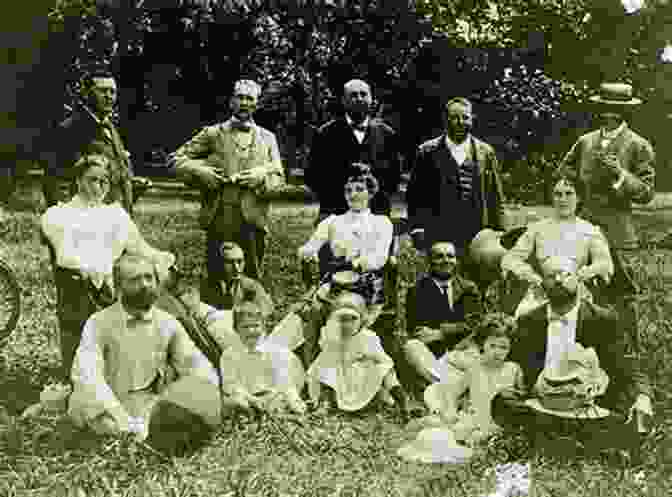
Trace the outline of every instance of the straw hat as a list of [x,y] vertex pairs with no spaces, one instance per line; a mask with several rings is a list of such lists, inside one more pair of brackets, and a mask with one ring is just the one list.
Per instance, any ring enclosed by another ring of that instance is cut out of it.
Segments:
[[632,106],[641,104],[642,100],[633,96],[633,89],[631,85],[624,83],[604,83],[600,85],[599,93],[590,97],[589,100],[594,103],[603,105],[626,106]]
[[417,436],[416,439],[398,449],[397,454],[401,458],[409,461],[427,463],[444,463],[461,464],[466,462],[473,456],[473,450],[458,443],[453,432],[450,428],[435,427],[423,429]]

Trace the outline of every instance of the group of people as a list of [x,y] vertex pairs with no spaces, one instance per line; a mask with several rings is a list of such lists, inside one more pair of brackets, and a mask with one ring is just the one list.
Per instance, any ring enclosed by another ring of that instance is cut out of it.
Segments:
[[[427,256],[429,271],[416,282],[406,297],[406,337],[401,347],[391,347],[381,334],[395,334],[376,325],[391,287],[385,277],[392,247],[391,196],[397,192],[401,176],[401,157],[394,129],[369,114],[373,97],[368,83],[355,79],[344,85],[344,116],[321,126],[313,142],[305,178],[321,204],[314,233],[297,251],[303,261],[319,261],[320,285],[271,331],[266,328],[275,304],[261,283],[270,193],[284,180],[276,137],[252,120],[262,90],[256,82],[242,79],[234,85],[230,120],[204,128],[171,156],[178,175],[202,192],[201,226],[206,232],[206,274],[199,282],[179,271],[174,255],[149,246],[133,220],[129,195],[130,161],[110,118],[117,91],[112,76],[97,73],[86,81],[87,100],[81,111],[61,127],[61,163],[47,172],[50,207],[42,217],[41,230],[49,247],[58,294],[58,311],[64,379],[73,385],[68,411],[75,424],[106,434],[129,432],[158,446],[185,444],[204,439],[224,418],[240,410],[254,414],[287,410],[300,415],[311,406],[357,411],[380,402],[398,406],[405,422],[417,412],[429,412],[460,441],[469,442],[491,433],[496,426],[519,425],[549,407],[530,402],[540,396],[541,384],[576,380],[580,376],[568,363],[607,374],[609,381],[599,389],[600,404],[614,413],[652,415],[651,390],[628,343],[637,336],[636,287],[630,268],[638,246],[631,202],[649,202],[653,196],[654,156],[650,143],[627,127],[624,110],[639,103],[626,83],[603,84],[594,100],[601,127],[581,137],[562,162],[553,191],[554,216],[530,225],[501,260],[502,275],[523,286],[524,294],[513,315],[483,311],[483,283],[469,255],[470,243],[482,229],[504,229],[504,196],[495,149],[472,135],[474,113],[471,101],[454,97],[445,106],[445,134],[419,145],[406,195],[411,238],[416,249]],[[579,196],[584,203],[586,219],[576,217]],[[592,363],[583,349],[593,349],[600,365]]]

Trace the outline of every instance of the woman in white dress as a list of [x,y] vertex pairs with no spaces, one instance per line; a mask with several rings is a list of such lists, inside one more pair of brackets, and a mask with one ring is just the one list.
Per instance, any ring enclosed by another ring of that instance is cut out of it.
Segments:
[[[605,284],[609,282],[614,272],[614,266],[607,241],[600,229],[576,215],[578,199],[576,187],[572,181],[566,178],[561,178],[555,183],[553,191],[553,216],[530,224],[511,249],[502,257],[501,266],[505,277],[510,272],[523,282],[528,284],[528,291],[516,310],[516,317],[542,304],[546,301],[542,286],[545,270],[559,260],[572,272],[575,272],[582,283],[598,278]],[[581,291],[585,298],[592,298],[587,288],[583,283]]]
[[41,219],[41,229],[52,250],[55,280],[57,292],[63,379],[69,381],[73,359],[80,340],[84,324],[91,314],[114,302],[114,289],[112,270],[114,263],[124,252],[148,257],[156,264],[160,274],[167,274],[168,268],[176,261],[173,254],[155,249],[146,243],[132,219],[119,203],[107,204],[103,201],[110,187],[109,160],[100,155],[89,155],[81,157],[73,167],[73,174],[76,179],[77,193],[70,201],[53,206],[44,213]]

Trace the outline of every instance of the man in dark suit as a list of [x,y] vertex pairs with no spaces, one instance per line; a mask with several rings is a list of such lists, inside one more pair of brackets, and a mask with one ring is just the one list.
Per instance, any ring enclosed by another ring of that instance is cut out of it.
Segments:
[[454,98],[447,103],[445,109],[446,133],[422,144],[419,148],[407,191],[408,216],[414,246],[421,251],[427,251],[435,240],[453,240],[460,259],[465,254],[469,243],[478,232],[485,228],[502,229],[504,195],[499,175],[499,165],[493,148],[471,134],[474,116],[471,103],[465,98]]
[[459,273],[455,246],[449,242],[437,242],[432,245],[429,254],[430,273],[420,278],[414,287],[409,290],[406,301],[406,320],[409,339],[404,346],[404,353],[407,363],[407,370],[400,374],[406,382],[409,389],[417,396],[422,394],[427,385],[439,380],[432,371],[436,360],[446,352],[454,348],[460,341],[468,336],[471,331],[465,322],[468,316],[480,314],[482,310],[480,293],[475,283],[462,277]]
[[243,251],[240,246],[233,242],[225,241],[220,246],[220,254],[222,262],[222,266],[219,273],[203,280],[201,286],[201,298],[204,303],[221,310],[231,310],[236,304],[246,301],[252,301],[260,307],[265,317],[269,317],[273,310],[273,301],[259,282],[244,275],[245,259]]
[[395,131],[382,120],[370,117],[372,99],[371,88],[365,81],[354,79],[345,84],[343,100],[345,115],[329,122],[320,127],[313,140],[305,176],[306,185],[317,195],[320,205],[318,221],[332,214],[344,214],[348,209],[343,190],[351,164],[357,162],[369,164],[380,186],[379,192],[371,200],[371,209],[374,214],[389,214],[391,206],[390,196],[398,190],[401,171],[399,142]]
[[90,73],[82,82],[84,99],[71,117],[59,124],[52,137],[52,143],[50,147],[53,151],[46,165],[44,185],[44,192],[48,207],[54,205],[60,201],[68,201],[74,192],[73,178],[71,171],[72,167],[79,158],[85,155],[104,155],[110,162],[110,189],[105,201],[110,203],[118,200],[128,213],[132,213],[133,199],[132,181],[133,175],[129,152],[125,148],[120,135],[111,119],[117,97],[117,86],[114,78],[108,71]]
[[[580,298],[577,292],[578,285],[576,275],[570,272],[560,262],[548,271],[543,283],[549,302],[518,318],[518,332],[509,357],[522,367],[526,385],[534,386],[543,368],[561,358],[567,344],[576,342],[587,348],[592,347],[597,353],[601,368],[609,375],[609,386],[604,396],[597,400],[600,405],[626,417],[635,415],[639,418],[652,416],[651,390],[645,375],[640,371],[636,359],[626,354],[625,343],[625,334],[617,313],[611,309],[604,308]],[[540,417],[527,406],[517,392],[508,391],[500,393],[493,401],[493,417],[499,425],[525,425],[532,428]]]

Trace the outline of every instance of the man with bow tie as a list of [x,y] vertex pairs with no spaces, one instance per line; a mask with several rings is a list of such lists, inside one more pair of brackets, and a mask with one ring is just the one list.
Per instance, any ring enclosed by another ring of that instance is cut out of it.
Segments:
[[406,300],[406,320],[409,339],[404,346],[404,354],[407,361],[407,368],[400,368],[400,374],[416,397],[421,396],[427,386],[440,380],[436,375],[436,362],[444,353],[451,350],[471,333],[465,318],[479,315],[482,311],[480,293],[476,284],[460,275],[455,245],[451,242],[437,241],[431,246],[428,257],[430,272],[418,280],[415,286],[409,289]]
[[163,449],[175,449],[204,439],[221,420],[221,402],[217,371],[193,343],[178,320],[155,306],[158,294],[158,275],[153,263],[143,256],[123,255],[114,266],[115,285],[121,296],[115,304],[91,316],[85,326],[72,369],[73,393],[69,402],[69,416],[77,426],[88,428],[101,435],[116,435],[131,433],[141,440],[149,439],[150,443]]
[[313,140],[305,173],[305,184],[317,195],[320,205],[318,223],[330,215],[341,215],[349,209],[342,193],[351,163],[364,163],[370,165],[373,175],[379,183],[379,190],[371,202],[372,213],[389,215],[391,207],[390,196],[398,190],[401,174],[401,160],[399,140],[395,131],[380,119],[371,117],[372,95],[370,84],[358,79],[352,79],[344,85],[342,102],[345,110],[344,115],[325,124],[319,128]]
[[114,77],[107,71],[95,71],[85,77],[82,82],[83,100],[72,116],[60,123],[52,138],[54,154],[46,165],[44,184],[44,192],[48,207],[55,205],[60,201],[68,201],[74,193],[74,183],[71,170],[77,160],[86,155],[102,155],[108,159],[110,171],[110,188],[105,200],[108,204],[117,201],[132,215],[133,197],[133,174],[130,156],[123,143],[121,136],[111,119],[117,98],[117,87]]
[[[558,366],[575,342],[586,348],[593,348],[597,354],[601,368],[609,375],[609,385],[604,395],[596,400],[601,407],[610,409],[613,415],[610,419],[639,420],[650,419],[653,414],[651,389],[646,377],[640,370],[637,358],[626,352],[625,343],[625,333],[617,313],[611,309],[598,306],[580,295],[576,273],[568,269],[571,264],[558,259],[552,259],[544,270],[543,286],[548,302],[518,317],[518,330],[509,358],[521,366],[526,385],[535,385],[542,370]],[[503,392],[493,400],[493,415],[496,422],[502,426],[521,425],[534,426],[533,411],[523,402],[524,394],[513,392]]]
[[230,104],[232,112],[231,118],[222,123],[206,127],[175,152],[172,157],[178,173],[186,183],[198,187],[202,193],[200,221],[207,238],[207,257],[208,277],[215,283],[214,276],[221,265],[219,247],[223,241],[234,241],[243,249],[245,256],[245,271],[250,278],[259,278],[265,249],[269,203],[264,194],[282,184],[284,176],[277,140],[272,132],[256,124],[253,119],[261,92],[260,86],[252,80],[239,80],[235,85]]
[[445,106],[445,133],[420,145],[407,191],[408,216],[414,245],[419,251],[427,252],[435,240],[452,240],[460,258],[464,256],[470,242],[477,233],[486,228],[502,230],[504,197],[499,172],[499,166],[493,147],[471,135],[474,117],[471,101],[463,98],[453,98]]
[[615,268],[615,273],[608,291],[611,301],[622,314],[624,324],[633,340],[635,348],[638,347],[638,313],[634,296],[640,289],[634,277],[636,267],[640,264],[638,260],[639,239],[632,212],[634,203],[643,204],[649,203],[654,198],[655,170],[654,165],[655,157],[654,150],[648,141],[630,129],[625,119],[627,112],[642,103],[641,99],[634,97],[632,86],[624,83],[603,83],[598,94],[590,98],[600,122],[600,128],[581,136],[566,155],[560,166],[560,172],[575,180],[580,189],[580,195],[584,202],[582,217],[601,228],[609,243]]

